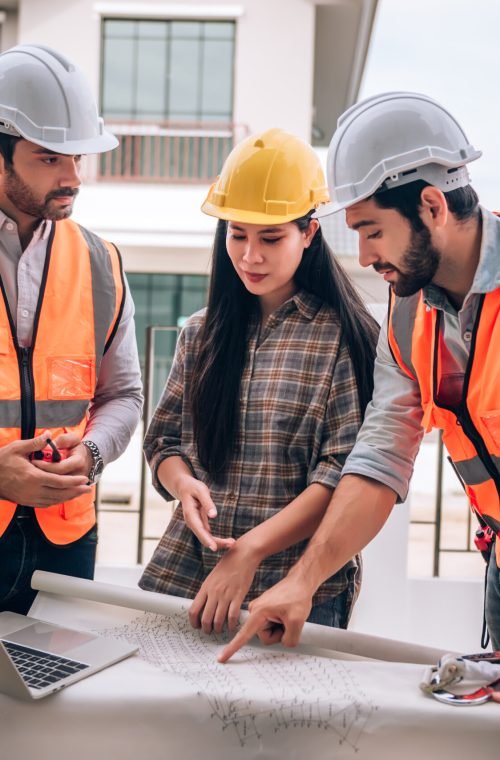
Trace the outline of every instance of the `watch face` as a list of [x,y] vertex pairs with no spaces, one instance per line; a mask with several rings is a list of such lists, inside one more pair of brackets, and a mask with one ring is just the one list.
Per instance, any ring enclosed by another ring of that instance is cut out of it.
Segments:
[[89,483],[94,484],[99,481],[103,471],[104,467],[102,460],[101,460],[92,467],[89,476]]

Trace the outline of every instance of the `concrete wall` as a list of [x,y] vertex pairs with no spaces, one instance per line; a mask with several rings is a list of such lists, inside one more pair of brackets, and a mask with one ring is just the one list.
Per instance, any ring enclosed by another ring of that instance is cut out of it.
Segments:
[[310,140],[312,121],[312,97],[314,54],[314,5],[303,0],[254,0],[246,3],[246,10],[238,26],[237,49],[235,72],[235,121],[249,126],[251,131],[259,131],[272,126],[278,126],[293,132],[304,139]]

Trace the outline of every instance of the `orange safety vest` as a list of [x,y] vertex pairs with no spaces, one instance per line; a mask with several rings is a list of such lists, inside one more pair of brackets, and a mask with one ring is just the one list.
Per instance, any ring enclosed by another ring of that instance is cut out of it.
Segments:
[[[464,377],[462,400],[457,408],[448,408],[436,402],[441,375],[441,312],[425,305],[421,291],[412,297],[399,298],[390,293],[388,332],[389,344],[395,360],[403,372],[419,384],[423,414],[422,424],[426,432],[434,428],[443,429],[443,440],[458,476],[461,480],[473,509],[496,534],[500,535],[500,351],[500,288],[481,296],[470,345],[470,353]],[[497,559],[500,564],[500,540],[496,540]]]
[[[115,248],[69,219],[52,224],[34,323],[31,348],[23,348],[18,345],[14,326],[1,280],[0,315],[0,447],[17,440],[31,438],[50,428],[53,438],[64,432],[85,433],[89,404],[94,396],[101,360],[113,337],[120,318],[125,294],[120,256]],[[54,544],[68,544],[82,537],[95,523],[94,492],[64,503],[45,508],[35,508],[36,518],[45,536]],[[0,537],[4,533],[13,518],[17,505],[7,500],[0,500]]]

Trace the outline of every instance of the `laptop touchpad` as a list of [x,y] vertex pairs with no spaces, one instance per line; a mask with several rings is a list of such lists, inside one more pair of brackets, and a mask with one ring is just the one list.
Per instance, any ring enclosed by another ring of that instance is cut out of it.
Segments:
[[89,641],[97,638],[94,634],[55,627],[47,623],[39,622],[35,623],[3,637],[4,639],[40,650],[57,654],[63,654]]

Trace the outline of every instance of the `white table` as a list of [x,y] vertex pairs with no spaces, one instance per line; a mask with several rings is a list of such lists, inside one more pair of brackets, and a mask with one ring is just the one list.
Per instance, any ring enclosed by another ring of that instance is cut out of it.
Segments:
[[[423,665],[370,660],[324,648],[328,643],[359,651],[360,636],[309,626],[305,636],[317,646],[297,651],[248,647],[236,656],[234,662],[223,666],[214,661],[220,643],[191,630],[187,624],[182,600],[176,600],[168,616],[72,598],[43,594],[36,603],[38,617],[100,630],[114,626],[114,634],[135,638],[142,646],[144,658],[135,656],[39,702],[23,703],[0,695],[1,760],[119,760],[189,760],[200,757],[227,760],[254,758],[321,759],[406,760],[469,758],[476,760],[497,760],[500,755],[500,705],[491,703],[471,708],[450,707],[420,693],[418,685]],[[381,643],[391,652],[394,648],[387,640]],[[413,646],[416,660],[424,652]],[[373,653],[367,638],[367,654]],[[147,602],[156,596],[146,594]]]

